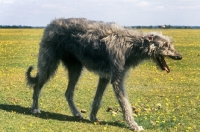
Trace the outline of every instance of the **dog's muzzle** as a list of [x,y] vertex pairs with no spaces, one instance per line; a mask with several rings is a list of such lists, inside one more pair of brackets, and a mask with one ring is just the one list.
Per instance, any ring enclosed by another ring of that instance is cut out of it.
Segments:
[[176,56],[168,56],[171,58],[175,60],[181,60],[182,58],[182,56],[180,55]]

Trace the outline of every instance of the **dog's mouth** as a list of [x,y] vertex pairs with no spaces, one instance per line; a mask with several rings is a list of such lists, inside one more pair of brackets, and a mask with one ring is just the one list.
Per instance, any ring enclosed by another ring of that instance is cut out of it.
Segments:
[[163,56],[159,55],[160,56],[156,57],[156,59],[158,63],[162,70],[165,70],[168,74],[170,71],[170,70],[167,64],[166,65],[166,61],[165,61]]

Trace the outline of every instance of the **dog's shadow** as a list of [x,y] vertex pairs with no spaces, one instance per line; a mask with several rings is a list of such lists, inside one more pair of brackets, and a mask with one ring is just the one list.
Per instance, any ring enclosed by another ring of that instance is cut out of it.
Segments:
[[[30,108],[28,108],[18,105],[2,104],[0,104],[0,109],[3,110],[7,111],[8,112],[16,112],[16,113],[25,115],[37,117],[43,119],[51,119],[61,121],[63,121],[78,122],[92,124],[92,122],[90,120],[86,119],[80,119],[73,116],[66,115],[57,113],[42,111],[41,110],[41,114],[36,114],[36,115],[31,113],[30,110]],[[124,123],[116,122],[112,122],[102,121],[101,120],[100,125],[108,125],[106,124],[110,125],[123,128],[127,126],[124,125]]]

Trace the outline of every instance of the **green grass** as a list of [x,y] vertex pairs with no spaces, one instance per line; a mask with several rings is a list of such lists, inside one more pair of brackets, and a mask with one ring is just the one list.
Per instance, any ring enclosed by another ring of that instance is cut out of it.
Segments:
[[[70,111],[64,96],[67,84],[67,71],[60,65],[56,75],[53,79],[44,86],[39,103],[42,111],[42,115],[32,115],[30,112],[30,106],[32,102],[32,89],[26,86],[25,75],[28,66],[32,65],[37,66],[38,44],[42,36],[43,29],[0,29],[0,103],[0,132],[30,131],[49,132],[60,131],[67,132],[74,131],[87,132],[91,131],[126,132],[130,131],[127,126],[122,117],[122,113],[118,112],[115,116],[110,112],[105,112],[110,105],[116,111],[119,107],[110,84],[103,98],[102,105],[98,113],[98,118],[102,120],[101,124],[91,123],[89,120],[89,113],[98,80],[98,76],[85,70],[76,88],[75,101],[79,109],[84,109],[88,111],[83,114],[84,120],[78,120],[73,117]],[[136,107],[135,115],[135,120],[149,132],[176,132],[200,131],[200,54],[200,30],[179,30],[171,29],[162,31],[164,35],[173,36],[176,49],[183,55],[183,60],[177,61],[167,59],[167,62],[172,71],[168,74],[165,72],[158,70],[153,62],[149,61],[144,62],[134,69],[131,69],[126,78],[125,84],[131,104]],[[34,74],[38,71],[34,68]]]

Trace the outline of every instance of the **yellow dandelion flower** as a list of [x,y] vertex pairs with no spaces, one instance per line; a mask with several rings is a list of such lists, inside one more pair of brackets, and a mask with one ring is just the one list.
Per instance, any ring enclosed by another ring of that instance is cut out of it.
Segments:
[[157,121],[156,119],[156,123],[159,123],[158,119]]
[[174,121],[176,121],[176,117],[174,115],[172,119]]
[[192,127],[187,127],[188,130],[192,130]]

